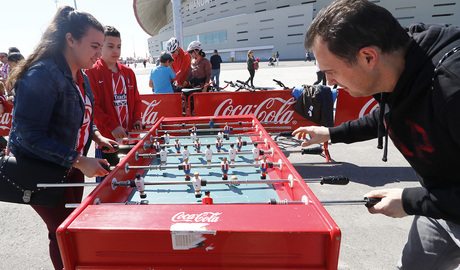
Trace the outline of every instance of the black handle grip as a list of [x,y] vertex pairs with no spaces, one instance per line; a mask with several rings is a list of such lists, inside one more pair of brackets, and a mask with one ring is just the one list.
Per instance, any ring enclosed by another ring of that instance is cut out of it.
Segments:
[[349,178],[345,176],[341,175],[339,176],[333,176],[321,177],[322,179],[320,183],[321,183],[321,185],[325,184],[336,185],[347,185],[349,182]]
[[378,197],[369,197],[371,198],[365,197],[364,200],[366,201],[365,205],[368,209],[369,208],[373,206],[379,202],[380,202],[382,198]]
[[292,132],[293,131],[286,131],[284,132],[280,132],[278,136],[287,137],[293,137]]
[[322,147],[318,146],[319,147],[310,148],[306,148],[302,149],[301,155],[308,154],[318,155],[322,153],[323,151]]
[[145,124],[141,125],[137,124],[134,124],[133,127],[136,128],[137,127],[142,129],[142,130],[146,129],[146,125]]
[[111,170],[110,171],[110,166],[105,164],[101,164],[101,165],[106,171],[110,172]]
[[[117,152],[119,149],[119,145],[112,145],[112,146]],[[111,150],[107,147],[103,146],[102,149],[104,151],[108,151]]]

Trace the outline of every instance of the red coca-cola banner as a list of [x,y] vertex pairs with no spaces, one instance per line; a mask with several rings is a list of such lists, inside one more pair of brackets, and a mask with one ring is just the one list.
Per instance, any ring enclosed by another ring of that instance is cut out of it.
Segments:
[[[292,130],[300,126],[313,125],[315,124],[307,120],[294,111],[293,107],[296,101],[292,95],[290,90],[278,90],[274,91],[242,92],[202,93],[193,94],[195,106],[195,116],[240,115],[253,114],[262,122],[277,122],[277,124],[264,124],[264,126],[279,126],[290,127],[282,130]],[[173,94],[153,94],[141,95],[142,103],[142,122],[148,125],[153,125],[161,116],[170,117],[183,117],[182,104],[182,94],[175,93]],[[378,107],[378,103],[371,97],[357,98],[351,97],[345,90],[339,90],[337,101],[335,119],[335,125],[361,117]],[[9,112],[0,115],[0,136],[7,136],[11,127],[12,114]]]
[[358,98],[352,97],[349,93],[342,89],[339,89],[338,94],[336,107],[336,111],[334,124],[335,126],[339,125],[344,122],[357,119],[369,113],[378,107],[378,102],[372,97],[362,97]]
[[178,93],[174,93],[172,94],[154,94],[140,95],[142,100],[142,108],[141,106],[142,114],[142,122],[147,125],[152,125],[162,117],[183,117],[182,102],[182,94]]
[[0,114],[0,136],[8,136],[9,133],[11,128],[12,120],[12,112],[10,111],[11,112],[6,112],[2,114]]
[[231,92],[209,93],[196,93],[192,95],[194,99],[194,106],[195,116],[216,116],[243,115],[254,114],[257,119],[261,122],[276,122],[276,124],[264,124],[264,127],[270,127],[274,126],[283,127],[287,127],[279,129],[280,131],[289,130],[293,130],[300,126],[315,125],[315,124],[307,120],[295,112],[293,108],[296,100],[291,94],[291,90],[269,90],[271,91],[243,92]]

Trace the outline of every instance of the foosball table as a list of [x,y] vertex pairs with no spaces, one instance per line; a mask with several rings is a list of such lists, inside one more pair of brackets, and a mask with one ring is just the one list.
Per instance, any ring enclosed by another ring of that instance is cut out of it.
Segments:
[[111,172],[75,210],[58,229],[58,239],[65,269],[261,269],[337,269],[341,234],[338,227],[301,177],[258,120],[252,115],[236,116],[171,118],[161,118],[120,161]]

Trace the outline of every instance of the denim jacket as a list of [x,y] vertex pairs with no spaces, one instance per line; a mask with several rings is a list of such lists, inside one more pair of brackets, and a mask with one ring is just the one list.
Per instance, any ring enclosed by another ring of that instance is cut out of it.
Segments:
[[[9,140],[9,147],[12,153],[19,157],[23,155],[47,160],[65,167],[70,168],[78,155],[76,148],[78,133],[83,121],[85,106],[81,98],[79,90],[75,84],[69,67],[63,55],[61,54],[54,57],[41,60],[32,65],[25,75],[15,85],[16,96],[14,100],[13,119]],[[90,100],[94,108],[94,98],[88,78],[83,72],[85,94]],[[90,134],[88,141],[85,147],[85,156],[89,148],[94,130],[93,121],[93,115],[91,115]]]

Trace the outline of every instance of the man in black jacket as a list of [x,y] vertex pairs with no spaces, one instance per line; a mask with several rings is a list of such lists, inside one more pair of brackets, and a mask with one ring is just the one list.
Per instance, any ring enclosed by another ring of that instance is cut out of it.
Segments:
[[311,137],[303,142],[302,147],[326,141],[349,143],[379,138],[379,148],[384,148],[384,161],[386,161],[386,148],[388,135],[417,173],[421,187],[400,189],[373,190],[364,196],[371,197],[381,197],[381,201],[368,210],[372,213],[381,213],[391,217],[414,215],[414,221],[398,267],[402,269],[456,269],[460,264],[460,174],[456,171],[460,165],[460,51],[460,29],[452,26],[418,24],[410,27],[409,35],[387,10],[365,0],[337,0],[321,11],[314,20],[306,35],[306,47],[313,51],[330,85],[337,84],[353,96],[374,96],[380,103],[379,109],[359,119],[345,123],[337,127],[302,127],[293,132],[300,139],[306,139],[307,133]]

